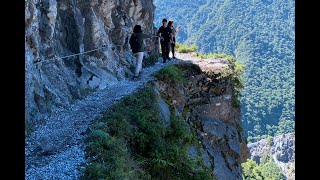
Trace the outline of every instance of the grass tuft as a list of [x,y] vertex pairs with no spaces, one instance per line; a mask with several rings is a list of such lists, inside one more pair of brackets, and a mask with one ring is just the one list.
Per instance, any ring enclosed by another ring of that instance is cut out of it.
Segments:
[[198,166],[194,160],[188,158],[187,149],[193,141],[193,135],[188,130],[188,125],[182,117],[171,116],[171,124],[167,129],[160,117],[157,105],[157,96],[151,86],[148,85],[136,93],[126,97],[104,113],[103,118],[99,118],[92,126],[93,129],[86,140],[88,145],[86,150],[89,162],[81,179],[209,179],[205,170],[199,170]]
[[183,53],[196,52],[197,48],[195,44],[193,44],[190,46],[182,44],[176,43],[176,51],[180,53]]

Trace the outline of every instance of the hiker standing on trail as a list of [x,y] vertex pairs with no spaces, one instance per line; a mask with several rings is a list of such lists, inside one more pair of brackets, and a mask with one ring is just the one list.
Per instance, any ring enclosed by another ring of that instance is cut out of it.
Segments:
[[170,41],[172,56],[173,59],[176,59],[175,54],[175,44],[176,40],[175,36],[179,33],[180,29],[180,26],[177,27],[177,30],[175,29],[173,23],[174,25],[174,21],[172,20],[168,22],[168,26],[171,28],[172,32],[172,37],[173,35],[172,41]]
[[157,33],[158,36],[160,36],[161,46],[162,51],[163,63],[165,63],[167,59],[170,60],[172,60],[169,58],[170,44],[170,40],[172,41],[173,39],[172,32],[171,28],[167,26],[167,19],[163,19],[162,21],[162,25],[159,29]]
[[129,42],[133,53],[136,58],[136,64],[135,71],[133,79],[137,79],[138,78],[140,73],[141,73],[142,67],[142,62],[144,54],[144,49],[145,49],[143,41],[144,38],[150,38],[153,36],[146,34],[143,33],[140,25],[135,25],[133,31],[133,33],[130,38]]

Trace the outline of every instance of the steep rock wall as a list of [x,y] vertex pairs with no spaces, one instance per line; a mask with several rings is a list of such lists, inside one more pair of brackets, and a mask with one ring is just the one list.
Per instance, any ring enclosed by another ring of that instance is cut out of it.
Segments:
[[[241,163],[246,161],[250,157],[250,153],[247,144],[241,125],[240,114],[241,116],[240,107],[235,106],[233,102],[235,96],[233,96],[234,87],[233,80],[229,77],[223,78],[221,75],[224,71],[233,69],[233,66],[226,60],[221,59],[219,60],[216,59],[212,60],[206,60],[197,63],[200,67],[199,69],[190,63],[178,65],[187,73],[186,77],[190,80],[188,84],[178,83],[172,83],[165,81],[159,81],[157,86],[163,97],[172,109],[173,116],[183,116],[188,123],[191,129],[194,129],[201,141],[202,148],[196,149],[196,145],[190,147],[189,153],[191,157],[198,155],[203,158],[204,164],[208,167],[212,167],[214,176],[219,179],[242,179],[242,174]],[[166,123],[166,114],[168,107],[164,108],[163,101],[160,101],[160,111]]]
[[252,159],[258,163],[260,163],[261,158],[265,155],[272,157],[273,162],[275,162],[278,167],[283,171],[286,177],[286,179],[295,179],[295,133],[287,133],[289,134],[280,135],[272,138],[268,141],[267,139],[263,139],[259,141],[254,143],[248,144],[248,149],[249,147],[251,155],[251,159]]
[[[25,113],[27,121],[37,120],[44,114],[48,114],[53,108],[62,106],[66,107],[75,100],[82,98],[89,93],[107,86],[131,76],[134,61],[128,41],[134,25],[139,24],[146,33],[155,33],[153,25],[154,11],[155,8],[152,0],[94,0],[90,1],[84,0],[25,0],[25,7],[25,105],[26,109]],[[150,54],[157,52],[155,47],[156,43],[155,38],[146,41],[146,51]],[[78,56],[74,56],[62,59],[57,57],[69,56],[68,55],[86,52],[100,47],[101,49]],[[52,60],[44,61],[48,59],[54,59]]]

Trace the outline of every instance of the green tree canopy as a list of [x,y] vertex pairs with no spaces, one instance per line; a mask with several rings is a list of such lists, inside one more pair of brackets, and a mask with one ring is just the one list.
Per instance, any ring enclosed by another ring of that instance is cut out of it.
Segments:
[[175,21],[175,26],[181,25],[181,32],[177,36],[177,42],[190,45],[195,43],[198,51],[203,54],[216,53],[224,53],[233,55],[240,63],[245,65],[245,72],[243,78],[245,86],[241,94],[242,120],[245,131],[247,134],[249,142],[254,142],[267,137],[268,134],[273,136],[294,131],[295,109],[295,43],[295,1],[291,0],[262,0],[242,1],[220,0],[178,0],[174,1],[164,0],[154,0],[156,7],[155,24],[160,27],[162,18],[171,19]]

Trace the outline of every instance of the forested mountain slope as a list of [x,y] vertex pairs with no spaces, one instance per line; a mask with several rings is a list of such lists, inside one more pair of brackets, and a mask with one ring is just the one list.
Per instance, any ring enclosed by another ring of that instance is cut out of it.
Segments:
[[295,115],[294,111],[295,97],[295,43],[295,2],[292,0],[259,0],[245,1],[215,0],[199,0],[201,1],[181,0],[172,1],[164,0],[154,0],[154,4],[156,5],[155,22],[156,27],[160,27],[162,18],[173,19],[175,22],[175,26],[182,25],[181,32],[177,38],[178,42],[190,44],[196,43],[199,52],[208,53],[225,53],[234,55],[239,62],[246,65],[244,77],[245,87],[242,93],[242,103],[243,125],[247,133],[249,141],[254,142],[268,135],[277,135],[294,131],[294,123]]

